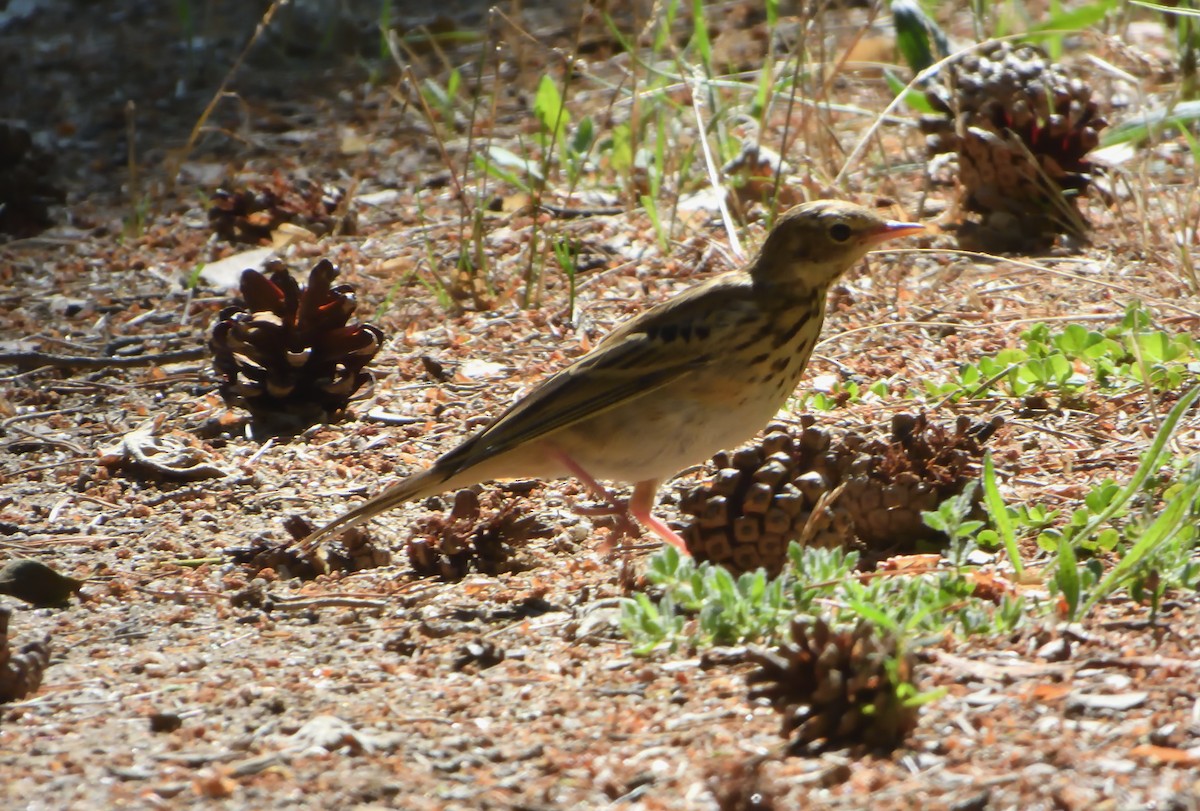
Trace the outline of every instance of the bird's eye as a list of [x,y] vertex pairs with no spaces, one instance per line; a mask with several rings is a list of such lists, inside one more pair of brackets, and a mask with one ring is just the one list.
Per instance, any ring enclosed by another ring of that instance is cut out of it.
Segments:
[[852,236],[852,230],[850,226],[844,223],[836,223],[829,228],[829,235],[835,242],[845,242]]

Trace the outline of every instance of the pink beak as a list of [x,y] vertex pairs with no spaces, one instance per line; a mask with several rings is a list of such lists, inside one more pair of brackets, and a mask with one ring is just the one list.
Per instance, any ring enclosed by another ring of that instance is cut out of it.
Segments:
[[896,221],[887,221],[877,230],[868,234],[865,240],[868,245],[874,245],[894,239],[928,232],[926,226],[921,224]]

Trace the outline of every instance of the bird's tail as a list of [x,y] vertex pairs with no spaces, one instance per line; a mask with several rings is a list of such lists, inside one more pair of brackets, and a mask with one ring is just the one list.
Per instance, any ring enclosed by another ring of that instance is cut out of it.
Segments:
[[445,488],[446,474],[435,466],[424,471],[409,476],[353,509],[348,511],[317,529],[291,547],[300,554],[307,555],[315,551],[322,541],[338,533],[352,528],[398,505],[442,492]]

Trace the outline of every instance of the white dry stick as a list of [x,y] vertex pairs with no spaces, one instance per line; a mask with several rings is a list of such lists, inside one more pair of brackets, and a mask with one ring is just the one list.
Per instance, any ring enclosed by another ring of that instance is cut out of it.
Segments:
[[698,127],[701,145],[710,182],[716,192],[724,225],[728,236],[731,250],[739,261],[744,261],[746,257],[740,244],[728,205],[726,194],[720,183],[718,171],[705,134],[705,126],[701,112],[701,96],[703,77],[697,68],[693,70],[692,104]]

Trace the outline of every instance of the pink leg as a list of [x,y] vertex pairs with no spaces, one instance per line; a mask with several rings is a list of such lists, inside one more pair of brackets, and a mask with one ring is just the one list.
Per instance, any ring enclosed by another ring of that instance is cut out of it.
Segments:
[[549,451],[557,460],[597,498],[605,502],[608,506],[604,508],[574,508],[575,513],[583,515],[614,515],[618,517],[618,525],[619,537],[637,537],[638,533],[636,525],[630,519],[630,510],[610,493],[606,488],[597,481],[569,455],[557,448],[550,446]]
[[629,510],[635,519],[650,530],[665,542],[678,548],[683,555],[691,556],[683,539],[664,522],[652,514],[652,509],[655,504],[659,484],[658,480],[646,480],[637,483],[629,503]]
[[557,448],[551,446],[548,451],[597,497],[607,502],[617,514],[630,515],[645,527],[649,529],[663,541],[676,547],[685,555],[691,556],[683,539],[665,523],[652,514],[659,484],[658,480],[648,480],[636,483],[633,494],[627,506],[622,506],[615,498],[569,455]]

